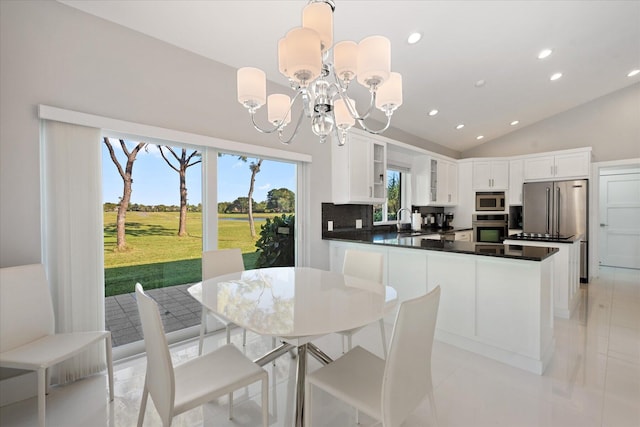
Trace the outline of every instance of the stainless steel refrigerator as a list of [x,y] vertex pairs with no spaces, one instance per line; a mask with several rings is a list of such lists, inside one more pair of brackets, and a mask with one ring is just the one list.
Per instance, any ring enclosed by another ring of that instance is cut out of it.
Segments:
[[532,233],[547,234],[558,240],[577,235],[582,235],[580,276],[582,282],[588,282],[588,180],[570,180],[568,181],[544,182],[525,183],[523,187],[523,232]]

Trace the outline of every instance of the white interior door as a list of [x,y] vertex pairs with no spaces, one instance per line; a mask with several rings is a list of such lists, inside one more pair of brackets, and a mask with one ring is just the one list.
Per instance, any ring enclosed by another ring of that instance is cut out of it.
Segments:
[[640,171],[631,173],[600,176],[600,265],[640,269]]

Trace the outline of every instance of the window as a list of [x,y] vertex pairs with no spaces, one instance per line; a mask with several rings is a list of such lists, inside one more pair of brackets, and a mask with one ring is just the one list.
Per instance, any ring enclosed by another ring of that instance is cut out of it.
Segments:
[[404,206],[404,201],[406,201],[406,186],[405,184],[408,178],[408,175],[405,171],[395,167],[389,167],[387,170],[387,199],[385,203],[376,205],[373,206],[374,212],[373,216],[374,220],[374,223],[383,223],[391,221],[396,221],[396,214],[399,209]]

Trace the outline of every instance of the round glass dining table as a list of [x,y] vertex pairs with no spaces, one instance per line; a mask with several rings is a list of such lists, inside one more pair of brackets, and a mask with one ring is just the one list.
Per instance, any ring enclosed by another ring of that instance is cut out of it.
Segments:
[[329,363],[333,360],[310,341],[315,338],[331,333],[358,328],[378,320],[396,308],[397,294],[392,287],[367,280],[334,272],[306,267],[275,267],[242,271],[208,279],[189,287],[188,292],[207,309],[241,327],[259,334],[278,337],[282,344],[254,362],[263,366],[294,347],[298,348],[298,359],[296,388],[296,426],[303,426],[304,379],[306,371],[306,351],[324,364]]

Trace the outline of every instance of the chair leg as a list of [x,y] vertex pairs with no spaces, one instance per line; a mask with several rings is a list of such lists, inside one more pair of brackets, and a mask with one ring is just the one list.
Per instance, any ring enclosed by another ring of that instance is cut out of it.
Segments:
[[202,356],[203,348],[203,343],[204,337],[206,333],[206,329],[207,315],[206,310],[203,306],[202,310],[201,319],[200,329],[199,342],[199,350],[198,354]]
[[384,320],[381,318],[379,321],[382,343],[384,357],[386,360],[387,356],[387,344],[385,330]]
[[247,346],[246,345],[246,337],[247,333],[246,329],[243,329],[243,347]]
[[45,408],[46,400],[45,393],[47,377],[46,368],[41,368],[37,370],[38,384],[38,423],[40,427],[45,427]]
[[347,336],[348,350],[350,350],[352,349],[352,334],[350,334]]
[[106,336],[105,343],[106,358],[108,374],[109,394],[110,401],[114,400],[113,372],[112,344],[111,333]]
[[226,343],[229,344],[231,343],[231,324],[227,324],[226,329]]
[[228,396],[229,403],[228,406],[228,418],[229,420],[233,419],[233,392],[230,392]]
[[438,420],[436,407],[434,394],[432,390],[429,394],[429,400],[431,408],[433,421],[434,421],[434,426],[438,427]]
[[263,427],[268,427],[269,420],[268,405],[268,377],[269,376],[265,375],[262,380],[262,409]]
[[312,390],[313,386],[309,381],[305,382],[304,406],[304,427],[311,427],[312,417]]
[[145,380],[145,385],[143,389],[141,404],[139,412],[138,420],[137,425],[138,427],[142,427],[144,416],[146,410],[146,406],[148,397],[148,390],[146,384],[146,378]]

